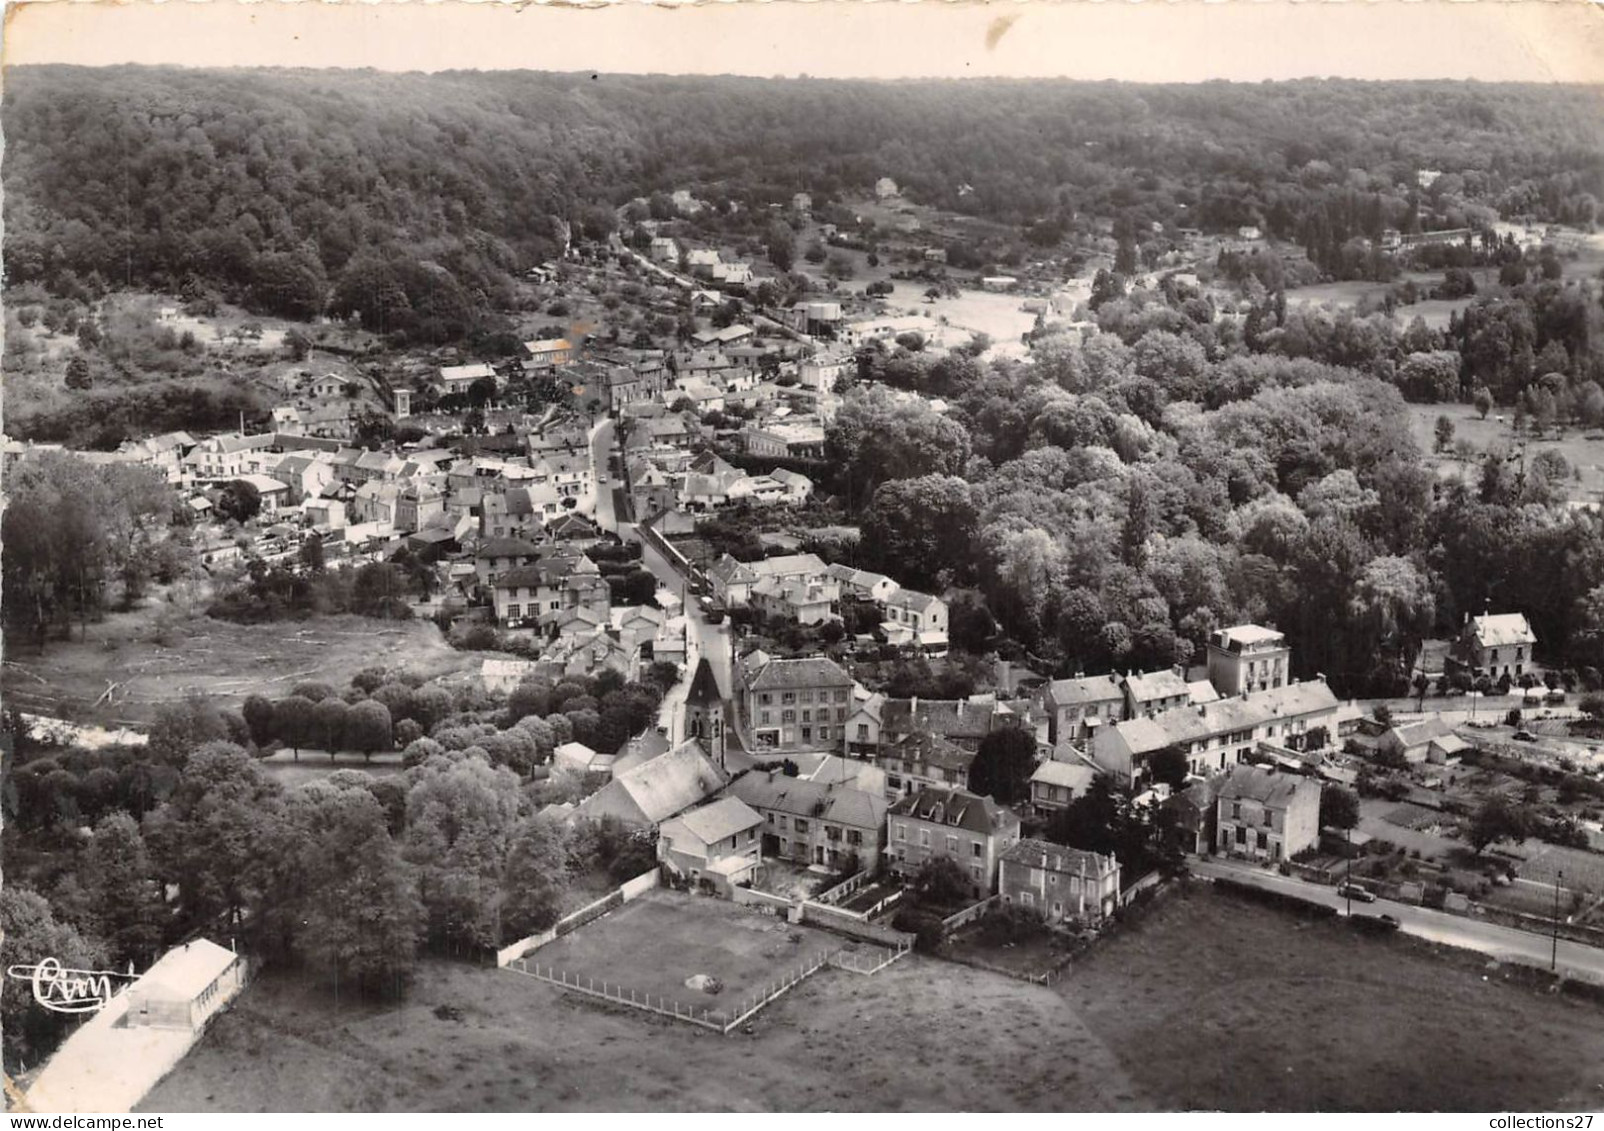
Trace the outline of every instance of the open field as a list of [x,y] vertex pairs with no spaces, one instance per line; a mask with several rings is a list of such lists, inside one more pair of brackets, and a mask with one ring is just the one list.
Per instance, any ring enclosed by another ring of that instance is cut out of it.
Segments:
[[[1196,886],[1165,898],[1069,969],[1052,990],[913,954],[869,978],[827,967],[726,1037],[582,997],[517,974],[432,961],[423,963],[413,995],[399,1007],[340,1002],[288,975],[271,973],[259,980],[142,1106],[148,1111],[365,1110],[1173,1110],[1476,1110],[1596,1108],[1604,1097],[1604,1006],[1522,988],[1484,960],[1399,937],[1361,938],[1339,922],[1313,924]],[[716,925],[723,909],[701,900]]]
[[1160,1107],[1168,1109],[1342,1111],[1548,1109],[1596,1109],[1604,1099],[1604,1007],[1562,996],[1548,996],[1506,981],[1485,960],[1402,937],[1364,938],[1339,921],[1307,923],[1276,911],[1194,887],[1161,901],[1139,924],[1093,950],[1056,987]]
[[[1439,415],[1446,415],[1455,425],[1454,439],[1467,439],[1481,452],[1500,445],[1514,452],[1516,439],[1511,422],[1513,418],[1509,410],[1495,409],[1484,421],[1473,406],[1456,404],[1408,405],[1411,429],[1427,458],[1450,475],[1455,469],[1462,472],[1466,482],[1474,483],[1479,472],[1479,464],[1462,462],[1449,455],[1433,456],[1435,423]],[[1546,448],[1559,451],[1573,468],[1580,468],[1581,478],[1567,480],[1564,485],[1569,500],[1598,502],[1604,492],[1604,439],[1587,439],[1598,432],[1572,427],[1556,438],[1551,431],[1542,439],[1524,440],[1527,461]]]
[[[379,622],[353,616],[324,617],[259,625],[239,625],[212,619],[192,610],[204,606],[204,600],[181,599],[171,604],[158,592],[130,612],[109,614],[102,622],[89,624],[81,639],[75,626],[72,640],[48,643],[43,652],[10,645],[0,684],[7,701],[25,710],[83,721],[149,723],[161,703],[180,699],[192,689],[233,705],[251,693],[280,698],[296,683],[315,679],[343,688],[357,671],[373,666],[403,668],[435,677],[477,668],[485,656],[451,649],[432,622]],[[96,705],[110,683],[117,684],[111,695]]]
[[[844,942],[836,936],[725,902],[659,889],[541,948],[528,961],[565,972],[567,976],[674,1002],[698,1012],[733,1014],[741,1004],[824,954],[841,948]],[[687,987],[686,980],[699,974],[719,980],[724,988],[715,994]]]
[[151,1111],[518,1111],[1041,1110],[1094,1111],[1150,1109],[1109,1052],[1054,992],[977,970],[910,955],[872,977],[826,967],[727,1037],[621,1006],[610,1006],[510,972],[427,961],[408,1001],[397,1008],[334,1003],[332,995],[273,973],[257,981],[140,1108]]

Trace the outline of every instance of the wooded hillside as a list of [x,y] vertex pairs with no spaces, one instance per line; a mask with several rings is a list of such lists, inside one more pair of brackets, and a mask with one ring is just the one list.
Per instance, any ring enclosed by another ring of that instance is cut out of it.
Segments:
[[[1590,224],[1604,189],[1604,119],[1596,88],[1335,82],[1164,87],[1005,81],[889,83],[495,73],[412,74],[47,67],[8,70],[5,109],[6,277],[68,291],[93,274],[108,284],[190,292],[211,288],[264,312],[291,316],[362,309],[427,341],[455,337],[479,308],[506,300],[510,274],[554,253],[566,225],[595,236],[614,225],[613,207],[633,197],[691,187],[722,212],[766,204],[806,189],[820,202],[891,176],[916,200],[1021,226],[1047,246],[1095,218],[1218,229],[1254,222],[1287,239],[1410,225],[1425,209],[1450,222],[1470,207]],[[1427,194],[1402,189],[1422,167],[1447,171]]]

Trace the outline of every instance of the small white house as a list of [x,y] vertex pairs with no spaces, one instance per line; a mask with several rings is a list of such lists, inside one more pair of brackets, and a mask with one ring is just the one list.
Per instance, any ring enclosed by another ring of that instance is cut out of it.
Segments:
[[174,1028],[198,1032],[212,1016],[237,995],[244,983],[244,965],[237,954],[205,939],[199,939],[172,949],[146,971],[128,991],[127,1025],[131,1027]]

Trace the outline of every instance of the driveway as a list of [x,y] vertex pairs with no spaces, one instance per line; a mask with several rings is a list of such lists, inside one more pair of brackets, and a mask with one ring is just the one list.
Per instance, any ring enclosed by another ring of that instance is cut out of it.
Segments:
[[[1487,954],[1500,960],[1547,968],[1555,945],[1552,937],[1379,898],[1375,903],[1354,906],[1355,914],[1389,914],[1399,920],[1402,932],[1431,941]],[[1192,860],[1191,872],[1207,879],[1231,879],[1345,911],[1349,902],[1330,888],[1239,863],[1216,860]],[[1560,938],[1557,945],[1557,971],[1568,977],[1604,984],[1604,950]]]

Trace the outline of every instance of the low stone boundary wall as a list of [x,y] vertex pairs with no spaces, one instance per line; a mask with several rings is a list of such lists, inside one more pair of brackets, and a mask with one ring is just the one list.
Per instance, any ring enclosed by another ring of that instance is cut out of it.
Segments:
[[563,918],[547,930],[521,939],[496,952],[497,966],[503,968],[557,939],[587,924],[660,885],[662,873],[656,868],[626,882],[617,889]]

